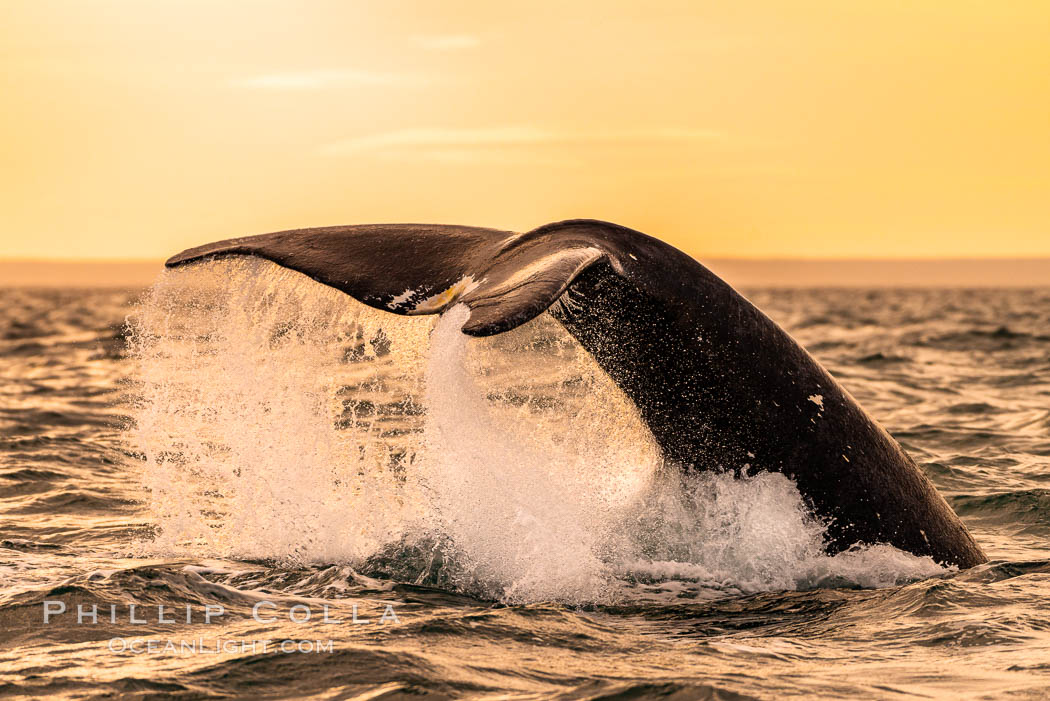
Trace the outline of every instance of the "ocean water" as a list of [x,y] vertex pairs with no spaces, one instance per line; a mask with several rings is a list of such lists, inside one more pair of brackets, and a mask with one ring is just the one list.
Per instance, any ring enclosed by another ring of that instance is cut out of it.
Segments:
[[823,526],[804,506],[792,482],[755,466],[741,479],[708,473],[684,478],[661,464],[658,450],[630,404],[559,326],[544,316],[503,336],[474,340],[461,334],[462,308],[439,317],[398,317],[368,309],[339,293],[261,261],[239,260],[168,272],[149,291],[0,289],[0,694],[45,697],[141,696],[386,699],[406,697],[547,698],[1043,698],[1050,684],[1050,290],[745,290],[749,298],[802,342],[912,454],[970,528],[992,562],[961,573],[886,546],[859,548],[829,558],[822,549]]

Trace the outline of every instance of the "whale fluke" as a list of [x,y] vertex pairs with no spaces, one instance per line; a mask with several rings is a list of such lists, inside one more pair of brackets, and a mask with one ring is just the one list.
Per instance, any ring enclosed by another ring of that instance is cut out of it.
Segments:
[[376,308],[404,315],[439,313],[456,302],[466,304],[472,311],[463,331],[480,337],[506,331],[532,319],[552,305],[579,274],[606,254],[586,242],[565,242],[555,250],[532,239],[509,231],[471,227],[411,224],[332,227],[295,230],[225,240],[183,251],[165,262],[170,268],[209,258],[238,255],[258,256],[306,275]]
[[619,225],[594,220],[568,220],[520,233],[483,228],[416,224],[367,225],[295,230],[227,240],[188,250],[166,261],[169,267],[220,256],[249,255],[265,258],[344,292],[367,305],[398,314],[433,314],[462,302],[471,310],[462,331],[478,337],[508,331],[548,309],[634,403],[669,462],[687,470],[772,470],[794,479],[803,498],[827,524],[827,547],[831,553],[859,544],[887,543],[944,564],[968,567],[987,561],[984,554],[942,496],[898,443],[785,331],[704,266],[666,243]]

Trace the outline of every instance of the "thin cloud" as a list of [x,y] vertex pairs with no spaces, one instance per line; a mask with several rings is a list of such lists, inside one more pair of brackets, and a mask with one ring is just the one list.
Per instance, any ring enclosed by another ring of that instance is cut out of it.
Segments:
[[234,84],[239,87],[268,90],[314,90],[332,87],[351,85],[360,86],[377,86],[408,82],[408,76],[367,70],[345,69],[322,69],[302,71],[271,73],[235,80]]
[[436,35],[416,37],[415,41],[421,47],[425,49],[439,51],[453,51],[473,49],[481,45],[481,41],[479,37],[465,34],[457,34],[455,35]]
[[476,128],[414,128],[379,133],[346,139],[323,146],[320,152],[331,156],[347,155],[394,150],[427,149],[455,147],[462,149],[535,145],[580,144],[614,142],[704,142],[723,140],[725,135],[715,130],[665,127],[590,131],[584,132],[544,129],[528,126],[503,126]]
[[428,161],[451,165],[476,164],[481,163],[499,165],[524,165],[554,167],[579,167],[586,164],[581,160],[555,153],[516,148],[494,146],[481,148],[447,147],[430,148],[410,153],[393,154],[416,160]]
[[392,148],[415,147],[428,147],[513,145],[542,143],[553,139],[553,133],[532,127],[522,126],[494,127],[466,129],[444,128],[415,128],[384,132],[342,140],[322,147],[322,151],[329,155],[348,155],[371,151],[380,151]]

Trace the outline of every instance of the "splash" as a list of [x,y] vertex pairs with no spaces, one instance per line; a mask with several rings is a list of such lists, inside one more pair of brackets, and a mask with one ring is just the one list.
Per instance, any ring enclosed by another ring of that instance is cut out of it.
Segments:
[[658,448],[630,402],[557,322],[546,315],[505,334],[479,340],[460,333],[469,311],[458,305],[439,317],[402,317],[374,310],[297,274],[255,259],[234,259],[166,273],[130,322],[131,347],[138,366],[133,437],[145,459],[144,481],[150,492],[157,537],[143,547],[155,554],[274,559],[294,563],[345,563],[365,568],[377,558],[409,560],[435,542],[442,549],[443,583],[463,591],[513,602],[554,600],[579,603],[688,592],[747,592],[835,585],[884,586],[942,573],[932,561],[882,546],[827,556],[822,550],[824,527],[805,510],[795,485],[781,474],[683,476],[662,466]]
[[[493,406],[489,395],[506,396],[507,389],[501,390],[497,363],[484,360],[494,349],[459,332],[470,312],[460,304],[445,313],[435,330],[426,375],[426,477],[444,532],[449,535],[474,577],[496,584],[507,600],[559,599],[592,600],[600,596],[608,580],[606,564],[600,559],[601,544],[609,538],[617,516],[640,499],[658,464],[658,453],[629,404],[608,385],[600,392],[580,391],[600,383],[595,375],[576,384],[575,391],[565,390],[565,379],[548,389],[561,390],[557,396],[549,396],[545,406],[577,400],[575,410],[550,411],[516,410],[507,402]],[[604,413],[586,405],[585,400],[596,395],[614,403]],[[534,365],[516,368],[532,375],[534,389],[538,368]],[[469,367],[473,358],[491,371]]]
[[[168,273],[154,286],[150,298],[131,320],[131,348],[138,363],[139,392],[133,435],[147,462],[144,477],[159,535],[152,547],[158,551],[244,558],[272,558],[293,561],[354,560],[401,536],[420,515],[420,498],[414,482],[398,478],[417,450],[412,414],[419,413],[414,369],[424,358],[430,325],[347,305],[344,295],[261,261],[245,260],[197,267],[190,274]],[[390,353],[389,333],[399,336],[398,354]]]
[[664,473],[634,515],[628,544],[622,545],[619,575],[639,585],[640,592],[675,591],[678,596],[696,596],[696,589],[745,593],[835,586],[886,587],[941,574],[945,571],[929,558],[920,558],[887,545],[856,548],[830,556],[824,550],[824,525],[807,510],[794,482],[780,473],[758,472],[737,477],[729,474],[705,473],[686,475]]

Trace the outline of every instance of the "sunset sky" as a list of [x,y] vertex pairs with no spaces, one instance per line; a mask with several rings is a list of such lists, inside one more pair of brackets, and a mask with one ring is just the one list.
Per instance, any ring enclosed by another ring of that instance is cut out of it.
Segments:
[[160,259],[189,246],[221,238],[305,226],[393,221],[460,223],[522,230],[572,216],[608,219],[665,239],[698,257],[886,258],[1050,256],[1050,3],[1045,0],[735,0],[731,2],[489,2],[293,2],[11,0],[0,5],[0,258]]

